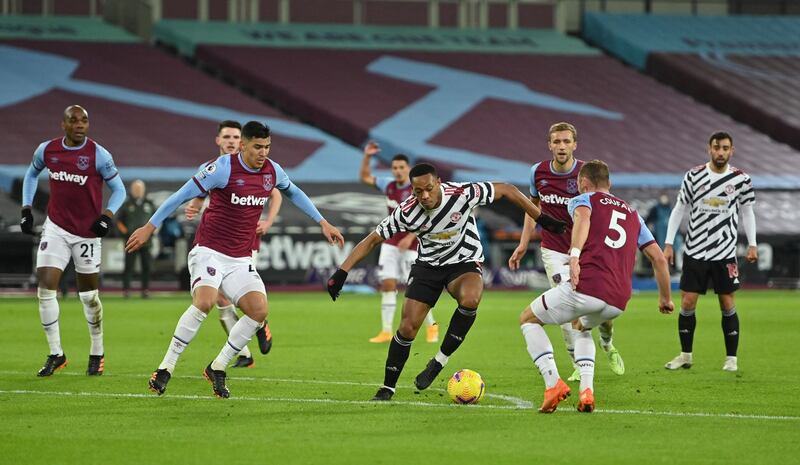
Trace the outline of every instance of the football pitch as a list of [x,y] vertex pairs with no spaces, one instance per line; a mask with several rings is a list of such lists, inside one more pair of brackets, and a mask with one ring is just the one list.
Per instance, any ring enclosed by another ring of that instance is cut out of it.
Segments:
[[[424,329],[414,344],[393,401],[385,403],[368,402],[382,380],[387,347],[366,342],[379,328],[379,297],[345,294],[334,305],[324,293],[271,293],[269,322],[275,339],[271,354],[261,356],[253,339],[254,369],[228,369],[231,400],[216,399],[200,371],[215,357],[225,340],[215,309],[183,355],[163,397],[147,391],[147,380],[162,358],[178,318],[189,303],[188,295],[125,300],[101,295],[105,309],[106,371],[102,377],[86,377],[89,337],[80,302],[73,296],[61,302],[62,343],[70,365],[47,379],[34,376],[48,353],[35,298],[0,298],[0,462],[10,464],[275,463],[365,464],[406,463],[517,464],[521,463],[742,464],[798,463],[800,452],[800,360],[797,356],[800,293],[776,291],[741,291],[736,295],[742,330],[738,373],[721,371],[725,353],[716,300],[713,294],[700,299],[692,369],[669,372],[662,365],[679,352],[676,315],[664,316],[657,312],[655,294],[638,294],[616,323],[615,344],[625,359],[626,372],[622,377],[612,374],[598,346],[595,385],[597,412],[589,414],[576,413],[577,383],[570,383],[574,394],[551,416],[535,412],[544,391],[541,377],[528,356],[518,325],[518,315],[536,293],[487,291],[470,335],[429,390],[416,393],[411,382],[439,346],[424,342]],[[449,375],[461,368],[471,368],[483,376],[488,392],[479,406],[452,405],[444,390]],[[548,328],[561,374],[564,379],[572,372],[558,328]],[[456,304],[444,296],[434,311],[444,331]]]

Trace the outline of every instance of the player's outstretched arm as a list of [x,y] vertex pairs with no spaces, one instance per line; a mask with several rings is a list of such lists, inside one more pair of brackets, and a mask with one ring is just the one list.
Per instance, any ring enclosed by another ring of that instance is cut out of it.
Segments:
[[45,167],[44,156],[44,149],[47,143],[43,143],[35,150],[31,164],[25,174],[23,179],[22,200],[22,205],[20,226],[22,233],[33,235],[34,220],[31,207],[38,185],[38,176]]
[[563,233],[566,229],[566,223],[562,222],[542,213],[540,209],[528,198],[519,191],[515,186],[505,183],[494,182],[493,185],[495,190],[494,199],[495,201],[501,198],[506,198],[523,210],[540,224],[546,230],[559,234]]
[[347,277],[349,271],[362,260],[378,245],[385,240],[380,235],[373,231],[356,245],[337,271],[330,277],[327,283],[327,289],[331,297],[334,302],[339,295]]
[[270,194],[267,214],[265,220],[259,222],[256,233],[260,235],[266,234],[273,224],[280,210],[283,200],[283,196],[279,189],[273,189]]
[[142,247],[149,239],[158,226],[183,203],[202,194],[197,182],[194,177],[188,181],[177,191],[170,196],[154,213],[146,224],[132,233],[127,242],[125,248],[126,252],[131,253]]
[[517,270],[520,266],[521,260],[525,255],[528,249],[529,243],[535,227],[535,221],[531,216],[526,213],[524,216],[523,226],[518,246],[516,247],[508,261],[508,265],[511,270]]
[[656,243],[654,242],[642,249],[642,251],[652,263],[659,292],[659,309],[662,313],[667,314],[671,313],[674,309],[674,305],[671,299],[671,288],[669,268],[668,262],[664,254]]
[[361,181],[366,184],[375,186],[375,176],[372,175],[369,164],[372,157],[381,151],[378,144],[373,141],[369,141],[366,145],[363,152],[364,156],[361,162],[359,176]]

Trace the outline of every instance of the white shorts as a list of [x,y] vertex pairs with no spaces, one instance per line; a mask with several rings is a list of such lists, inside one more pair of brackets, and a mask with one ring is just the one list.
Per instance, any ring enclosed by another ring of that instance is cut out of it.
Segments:
[[44,221],[41,239],[37,253],[37,268],[46,267],[53,267],[63,271],[71,258],[74,262],[76,272],[82,274],[94,274],[99,273],[101,261],[101,239],[81,237],[70,233],[57,225],[48,218]]
[[[548,280],[552,289],[557,286],[559,282],[566,280],[569,276],[569,255],[551,250],[546,248],[541,248],[541,254]],[[557,283],[554,277],[557,275],[562,275]]]
[[389,279],[393,279],[405,283],[408,279],[411,267],[417,258],[418,254],[416,250],[407,250],[401,251],[397,246],[383,243],[380,250],[378,276],[381,281]]
[[238,305],[239,299],[249,292],[254,291],[266,294],[264,283],[256,270],[251,257],[244,257],[234,258],[202,246],[196,246],[188,253],[188,264],[191,280],[191,293],[199,286],[208,286],[219,290],[234,303]]
[[622,314],[621,310],[595,297],[580,293],[572,289],[571,283],[564,282],[542,294],[530,304],[533,313],[543,323],[560,325],[580,318],[582,325],[588,330],[606,321],[611,320]]

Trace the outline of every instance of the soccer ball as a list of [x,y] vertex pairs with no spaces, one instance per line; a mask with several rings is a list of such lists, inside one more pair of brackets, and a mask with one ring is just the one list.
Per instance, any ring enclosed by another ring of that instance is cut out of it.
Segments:
[[463,369],[458,371],[448,380],[447,391],[453,402],[460,404],[476,404],[481,400],[485,392],[485,385],[481,377],[477,372],[467,369]]

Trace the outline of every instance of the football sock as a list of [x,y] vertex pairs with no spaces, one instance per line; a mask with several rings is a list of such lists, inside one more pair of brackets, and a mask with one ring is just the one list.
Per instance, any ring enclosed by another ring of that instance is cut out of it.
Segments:
[[575,361],[580,371],[580,393],[587,388],[593,389],[593,383],[595,359],[595,353],[596,351],[593,339],[592,340],[591,330],[585,331],[575,331]]
[[61,346],[59,323],[59,305],[57,299],[57,291],[48,289],[38,288],[39,310],[40,318],[50,350],[50,355],[59,355],[63,354],[63,350]]
[[408,339],[402,336],[398,330],[395,334],[390,343],[385,368],[384,387],[394,389],[398,379],[409,356],[411,345],[414,339]]
[[447,331],[447,333],[440,347],[441,352],[448,357],[453,354],[458,347],[462,344],[468,332],[475,320],[477,313],[477,309],[472,309],[458,306],[451,319]]
[[528,353],[540,372],[548,389],[554,387],[557,383],[560,377],[553,356],[553,347],[542,326],[538,324],[528,323],[521,325],[521,330],[527,345]]
[[727,356],[736,356],[738,347],[739,337],[739,321],[735,306],[729,310],[722,312],[722,319],[721,324],[724,335]]
[[[231,304],[223,307],[218,307],[221,323],[227,335],[229,335],[239,318],[236,313],[236,309],[235,305]],[[246,357],[251,358],[252,354],[246,345],[239,354]]]
[[598,330],[600,337],[600,343],[603,350],[607,352],[612,345],[613,331],[613,326],[606,326],[605,324],[601,324],[598,326]]
[[565,345],[573,363],[575,359],[574,348],[574,336],[573,334],[574,330],[570,321],[561,325],[560,326]]
[[170,344],[162,362],[158,368],[167,370],[172,373],[180,355],[195,336],[207,315],[192,304],[180,317]]
[[211,369],[224,371],[233,358],[245,348],[257,330],[262,324],[252,319],[245,314],[237,322],[232,329],[226,342],[221,351],[211,364]]
[[434,358],[442,367],[446,366],[449,360],[449,357],[445,355],[440,351],[434,356]]
[[386,292],[381,292],[381,310],[382,330],[386,332],[391,332],[396,309],[397,291],[390,291]]
[[430,309],[426,316],[425,321],[426,325],[428,326],[432,326],[437,323],[436,322],[436,321],[433,314],[433,310],[431,309]]
[[79,293],[79,297],[82,303],[91,339],[90,355],[104,355],[103,336],[103,307],[99,297],[98,289]]
[[681,309],[678,319],[679,334],[682,352],[687,353],[692,353],[693,339],[696,324],[696,318],[694,310]]

